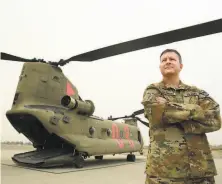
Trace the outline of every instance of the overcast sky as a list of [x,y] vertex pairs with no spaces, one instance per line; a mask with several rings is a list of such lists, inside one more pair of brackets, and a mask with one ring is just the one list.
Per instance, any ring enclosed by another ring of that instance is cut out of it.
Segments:
[[[40,0],[36,1],[24,0],[17,1],[13,0],[1,0],[1,34],[0,48],[1,52],[5,52],[27,58],[41,58],[56,61],[98,48],[158,33],[217,19],[222,18],[221,4],[220,0],[209,1],[201,0],[194,1],[190,0],[183,1],[173,0],[164,1],[160,0],[150,1],[152,0],[112,0],[108,1],[100,0],[83,0],[79,1],[69,0],[62,1],[52,0]],[[222,34],[217,34],[209,36],[151,48],[117,56],[99,60],[91,63],[86,63],[72,62],[63,67],[63,71],[78,89],[80,94],[83,99],[90,99],[95,103],[96,107],[95,115],[105,118],[111,115],[116,116],[129,115],[134,111],[142,108],[141,102],[144,89],[149,84],[161,80],[161,76],[158,68],[159,62],[159,55],[162,50],[168,48],[173,48],[178,50],[183,57],[184,67],[180,77],[185,83],[195,85],[205,90],[222,106],[222,61],[221,57],[222,39]],[[1,60],[0,65],[1,94],[0,98],[1,129],[1,138],[3,141],[8,140],[27,140],[24,136],[17,133],[6,119],[5,112],[10,109],[13,98],[22,66],[22,63]],[[208,134],[210,144],[222,144],[222,130]],[[144,138],[145,144],[149,143],[148,134],[148,129],[143,125],[139,124]]]

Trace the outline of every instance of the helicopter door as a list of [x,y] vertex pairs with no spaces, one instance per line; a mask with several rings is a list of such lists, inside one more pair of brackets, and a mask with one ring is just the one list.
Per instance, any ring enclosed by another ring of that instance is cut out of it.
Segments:
[[141,134],[139,130],[138,132],[138,141],[141,143],[142,138],[141,140]]

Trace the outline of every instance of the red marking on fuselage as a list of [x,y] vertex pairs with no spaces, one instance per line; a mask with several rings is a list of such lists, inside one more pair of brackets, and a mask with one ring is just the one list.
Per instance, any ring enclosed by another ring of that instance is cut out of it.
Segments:
[[131,148],[134,148],[135,147],[134,142],[133,140],[128,140]]
[[116,141],[119,148],[124,148],[124,144],[122,139],[119,138],[119,129],[117,125],[113,123],[112,126],[112,138],[116,140],[114,141]]
[[134,141],[130,139],[130,133],[129,128],[126,124],[124,127],[125,137],[128,141],[131,148],[134,148],[135,146]]
[[126,124],[124,127],[125,137],[126,139],[130,139],[129,134],[129,128]]
[[66,94],[69,96],[71,96],[75,94],[75,91],[73,89],[71,84],[67,81],[66,90]]
[[120,139],[116,139],[117,143],[119,147],[120,148],[124,148],[124,144],[122,140]]
[[114,139],[118,139],[119,137],[119,130],[117,125],[113,123],[112,126],[112,138]]

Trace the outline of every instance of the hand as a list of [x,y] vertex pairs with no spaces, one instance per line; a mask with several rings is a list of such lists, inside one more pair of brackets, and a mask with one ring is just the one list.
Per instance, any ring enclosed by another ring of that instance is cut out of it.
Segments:
[[168,101],[164,98],[160,97],[156,97],[157,104],[158,103],[160,104],[164,104]]

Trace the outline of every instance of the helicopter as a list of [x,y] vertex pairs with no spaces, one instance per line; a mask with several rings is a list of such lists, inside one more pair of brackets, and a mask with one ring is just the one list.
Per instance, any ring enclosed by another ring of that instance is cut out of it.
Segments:
[[[222,19],[218,19],[200,24],[157,34],[113,45],[88,52],[74,56],[68,59],[62,59],[57,62],[47,61],[40,59],[28,59],[1,52],[1,60],[24,62],[18,82],[11,108],[6,113],[6,117],[17,132],[22,134],[31,141],[35,150],[23,153],[15,154],[11,159],[17,164],[32,167],[45,168],[70,164],[78,168],[84,167],[85,160],[93,155],[95,159],[102,160],[104,155],[111,155],[128,153],[126,160],[130,162],[135,162],[136,158],[134,153],[139,152],[142,156],[144,143],[142,135],[138,125],[138,121],[148,127],[149,123],[142,120],[137,116],[144,113],[144,109],[138,110],[129,115],[113,118],[112,116],[104,118],[94,115],[95,109],[95,105],[92,100],[84,100],[80,95],[77,88],[62,71],[61,67],[70,62],[76,61],[81,62],[90,62],[104,58],[148,48],[180,41],[219,33],[222,33]],[[119,119],[124,119],[122,123],[115,121]]]

